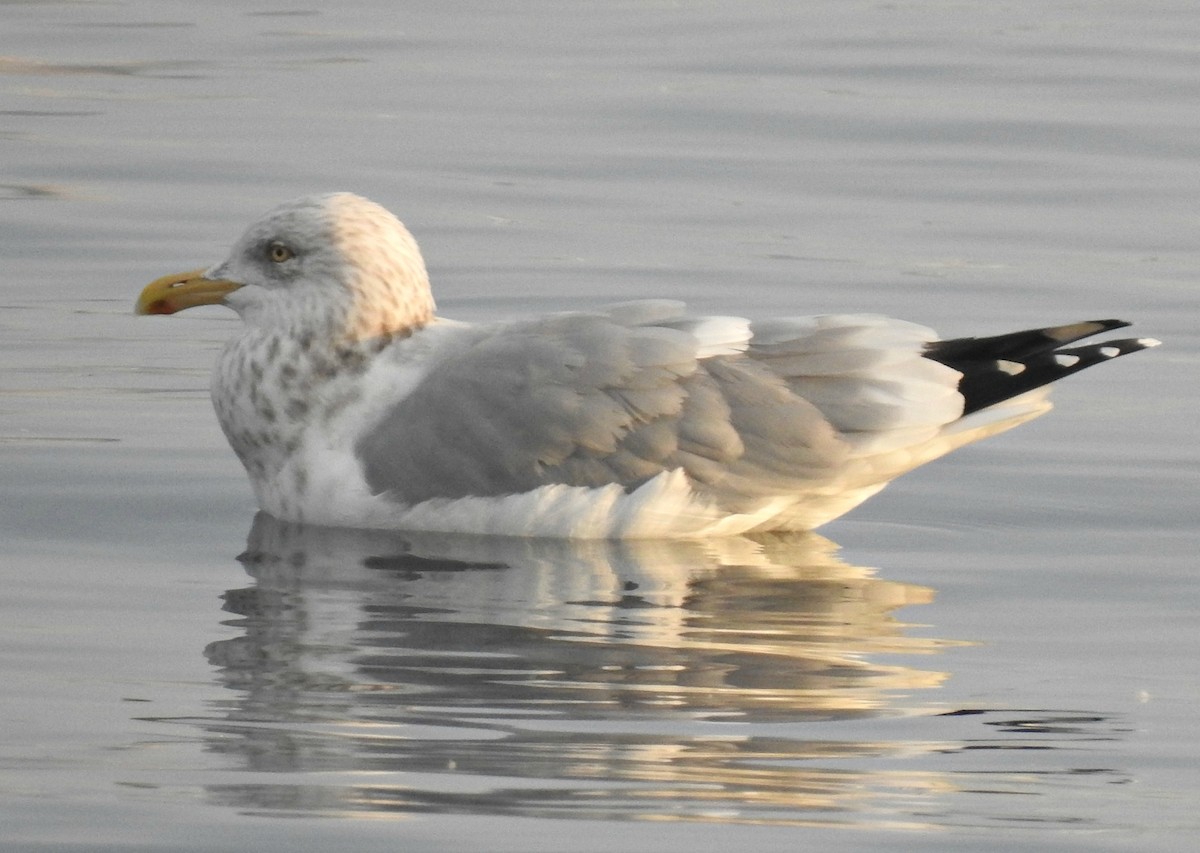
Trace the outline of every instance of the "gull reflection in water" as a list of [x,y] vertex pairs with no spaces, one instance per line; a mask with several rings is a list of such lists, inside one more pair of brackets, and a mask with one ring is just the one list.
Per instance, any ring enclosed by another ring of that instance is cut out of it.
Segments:
[[[238,636],[213,643],[205,651],[230,693],[205,726],[211,749],[233,755],[253,780],[209,786],[212,798],[243,809],[332,813],[446,813],[775,822],[824,821],[874,795],[856,761],[909,747],[851,737],[828,739],[818,723],[901,715],[916,702],[914,693],[938,685],[945,675],[896,663],[897,658],[936,652],[946,642],[911,636],[895,611],[932,601],[931,589],[882,579],[838,559],[834,544],[813,534],[687,542],[577,542],[405,534],[305,527],[258,516],[241,560],[253,583],[223,596]],[[938,787],[938,773],[887,779],[885,789]]]

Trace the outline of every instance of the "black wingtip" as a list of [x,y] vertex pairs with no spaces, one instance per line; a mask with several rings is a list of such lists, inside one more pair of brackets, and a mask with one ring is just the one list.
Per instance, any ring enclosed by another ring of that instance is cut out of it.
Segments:
[[951,367],[963,374],[958,387],[964,398],[964,416],[1045,385],[1104,361],[1159,345],[1154,338],[1135,338],[1106,341],[1075,347],[1064,346],[1097,334],[1130,326],[1129,322],[1116,319],[1087,321],[985,338],[965,338],[931,343],[927,348],[926,357]]
[[1100,333],[1130,326],[1130,322],[1116,319],[1086,321],[1038,330],[1047,337],[1056,341],[1060,344],[1071,343]]

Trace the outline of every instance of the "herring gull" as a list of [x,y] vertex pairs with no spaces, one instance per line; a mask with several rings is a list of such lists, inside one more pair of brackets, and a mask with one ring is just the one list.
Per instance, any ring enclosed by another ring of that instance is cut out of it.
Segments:
[[239,314],[245,326],[219,355],[212,383],[212,399],[223,431],[246,469],[262,510],[283,520],[340,526],[551,537],[696,537],[773,530],[811,530],[849,511],[903,473],[978,439],[1000,433],[1049,410],[1046,384],[1095,364],[1158,344],[1148,337],[1070,346],[1083,338],[1128,325],[1118,320],[1089,321],[989,337],[942,340],[921,325],[874,315],[832,315],[758,320],[689,314],[679,301],[649,300],[516,321],[468,324],[437,317],[422,256],[413,237],[388,210],[357,195],[338,193],[304,198],[279,206],[249,227],[227,259],[205,270],[162,277],[143,289],[135,309],[142,314],[169,314],[198,305],[223,304]]

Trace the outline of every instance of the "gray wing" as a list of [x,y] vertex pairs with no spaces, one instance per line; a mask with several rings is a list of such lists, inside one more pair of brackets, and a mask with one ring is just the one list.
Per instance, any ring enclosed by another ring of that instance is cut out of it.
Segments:
[[[696,491],[730,513],[751,511],[765,499],[792,495],[798,508],[796,524],[807,527],[840,514],[900,474],[967,443],[1010,428],[1049,409],[1043,395],[1022,395],[1022,391],[1092,364],[1155,344],[1152,340],[1111,341],[1089,347],[1050,350],[1047,364],[1006,361],[1032,337],[1060,343],[1113,326],[1112,320],[986,339],[938,342],[931,329],[871,314],[781,318],[751,323],[736,317],[687,317],[678,303],[648,301],[617,306],[605,314],[556,316],[486,329],[433,367],[418,386],[360,441],[358,448],[370,488],[410,504],[432,499],[513,494],[553,484],[596,487],[617,484],[631,490],[666,470],[684,470]],[[964,420],[963,372],[983,349],[987,369],[1017,378],[1012,405],[982,406]]]
[[665,321],[651,308],[623,308],[604,315],[563,315],[499,326],[436,364],[418,386],[357,445],[370,488],[410,504],[430,499],[515,494],[550,484],[597,486],[616,484],[632,489],[663,471],[683,468],[697,488],[730,509],[828,475],[846,457],[846,443],[817,408],[795,394],[785,379],[763,361],[732,350],[713,356],[683,318]]

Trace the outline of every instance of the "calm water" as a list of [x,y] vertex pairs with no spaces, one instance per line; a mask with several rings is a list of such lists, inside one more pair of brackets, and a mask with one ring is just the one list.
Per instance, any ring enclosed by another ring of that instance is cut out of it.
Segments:
[[[0,3],[0,704],[0,846],[6,850],[363,850],[1032,849],[1191,850],[1200,827],[1200,628],[1196,627],[1200,504],[1196,236],[1200,226],[1200,12],[1192,2],[873,3],[695,2],[344,3],[339,9],[134,1]],[[207,369],[233,321],[217,308],[170,319],[130,317],[132,298],[151,277],[216,261],[244,224],[281,199],[329,188],[361,191],[399,212],[423,243],[443,313],[474,320],[666,294],[706,309],[753,314],[877,311],[928,323],[951,335],[1114,315],[1168,344],[1065,383],[1049,418],[917,472],[817,536],[667,545],[528,543],[299,529],[256,517],[249,490],[208,409]]]

